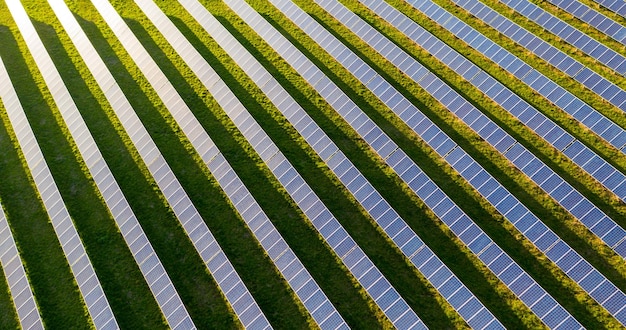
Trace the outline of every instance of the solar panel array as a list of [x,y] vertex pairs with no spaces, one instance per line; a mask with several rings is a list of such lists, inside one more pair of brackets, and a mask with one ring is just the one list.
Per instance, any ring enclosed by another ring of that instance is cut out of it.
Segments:
[[[622,256],[626,256],[626,231],[617,224],[569,184],[503,130],[454,92],[440,80],[432,83],[412,76],[413,80],[423,86],[482,137],[510,160],[518,168],[609,246]],[[409,23],[408,31],[422,32],[419,37],[412,37],[417,42],[433,52],[434,56],[452,68],[460,68],[456,71],[493,99],[499,99],[502,104],[512,100],[513,106],[506,107],[524,123],[538,134],[547,138],[556,147],[600,182],[605,182],[621,199],[626,191],[626,177],[580,142],[567,133],[493,78],[465,59],[459,54],[426,32],[417,30],[416,26]],[[385,4],[366,2],[371,6],[378,4],[374,11],[389,21],[396,20],[396,26],[406,22],[398,13]],[[410,56],[396,49],[392,54],[400,54],[394,60],[398,62]],[[445,155],[445,151],[439,153]]]
[[[180,109],[171,109],[179,123],[187,123],[181,127],[197,150],[212,150],[202,155],[206,160],[206,164],[218,181],[239,213],[244,219],[263,247],[296,294],[312,316],[323,328],[334,329],[347,327],[345,322],[321,289],[271,222],[222,154],[211,140],[190,111],[181,106]],[[166,35],[173,33],[172,38],[176,39],[181,37],[177,32],[176,28],[154,2],[137,0],[137,3],[151,21],[155,22],[155,26]],[[237,301],[236,296],[229,301]],[[197,130],[203,133],[197,134]],[[199,54],[195,53],[198,59]]]
[[[565,310],[538,285],[446,196],[376,125],[327,78],[310,78],[324,75],[294,47],[279,47],[281,40],[268,35],[265,39],[293,65],[297,65],[297,69],[318,91],[351,125],[363,138],[400,176],[473,252],[480,256],[482,251],[490,249],[490,253],[484,255],[486,264],[509,285],[516,281],[531,281],[522,290],[514,293],[521,295],[529,286],[533,286],[532,294],[522,296],[522,300],[529,306],[535,307],[540,318],[545,316],[546,322],[552,326],[561,324],[568,328],[575,327],[577,323]],[[406,242],[410,239],[417,241],[417,237],[413,238],[407,233],[412,233],[405,223],[397,214],[385,208],[388,204],[371,188],[361,190],[366,180],[356,175],[358,171],[349,167],[349,160],[326,161],[348,188],[365,207],[388,233],[403,251],[413,262],[415,266],[427,275],[433,273],[429,252],[421,250],[423,242],[413,247]],[[296,23],[304,27],[306,32],[320,38],[319,44],[346,55],[339,43],[321,31],[317,25],[294,5],[287,1],[274,1],[275,5]],[[438,284],[441,280],[434,276],[431,279],[442,294],[473,327],[483,327],[485,318],[473,318],[477,309],[466,309],[464,304],[471,301],[471,296],[465,295],[467,300],[459,300],[460,294],[448,290],[449,285]],[[302,118],[307,118],[304,113],[294,112],[294,107],[284,102],[279,107],[284,106],[288,118],[297,118],[296,128],[306,128],[309,122],[302,123]],[[232,8],[245,7],[239,4],[231,4]],[[247,13],[242,11],[240,15],[245,17]],[[242,53],[239,49],[230,53]],[[538,300],[543,300],[543,304],[537,304]],[[317,130],[306,129],[311,133]]]
[[[430,144],[433,140],[437,145],[431,146],[443,157],[482,195],[532,242],[588,293],[623,323],[626,323],[626,311],[623,304],[626,300],[626,295],[594,268],[531,213],[510,193],[459,148],[446,142],[444,137],[437,140],[440,130],[428,120],[424,120],[421,114],[414,119],[416,112],[409,107],[409,111],[404,110],[399,116],[419,135]],[[487,141],[495,145],[505,138],[501,135],[497,141],[491,140],[496,133],[503,130],[494,124],[488,125],[489,119],[466,101],[442,81],[431,73],[426,73],[424,68],[415,62],[409,63],[401,56],[402,52],[381,34],[375,38],[377,43],[371,46],[397,66],[410,65],[413,71],[405,72],[451,110],[455,114],[461,109],[467,113],[475,112],[475,117],[469,122],[466,117],[458,116]],[[319,4],[337,19],[345,24],[365,41],[371,43],[373,33],[367,36],[373,29],[337,2],[326,1]],[[539,160],[518,143],[510,147],[505,155],[525,173],[531,176],[542,167],[547,169],[547,165],[538,166]],[[577,265],[585,265],[584,275],[580,273],[580,269],[569,268],[573,265],[563,265],[559,263],[565,255],[571,253]],[[371,78],[368,88],[376,93],[376,88],[382,93],[388,91],[389,87],[380,88],[383,83],[380,78],[376,84],[371,83],[377,79]],[[617,226],[614,224],[606,226],[615,231],[619,239],[618,244],[624,243]],[[564,195],[556,200],[561,202],[570,195]],[[352,18],[350,25],[345,22]],[[568,187],[562,183],[559,187]],[[575,190],[567,191],[571,195]],[[604,235],[606,241],[611,238]],[[443,150],[437,147],[446,146]],[[453,103],[461,107],[453,107]],[[395,110],[395,105],[389,107]],[[526,166],[532,162],[533,166]],[[610,301],[609,296],[615,300]]]
[[[212,69],[208,63],[196,52],[189,50],[191,46],[179,33],[174,27],[163,31],[165,37],[175,49],[179,50],[179,54],[192,70],[197,73],[199,78],[264,161],[278,180],[283,186],[331,247],[378,305],[385,313],[392,323],[400,328],[424,327],[423,323],[356,243],[323,204],[296,170],[233,93]],[[305,285],[299,290],[306,294],[316,290],[310,285]],[[269,81],[269,74],[261,72],[256,73]],[[165,20],[161,19],[155,24],[164,24]],[[187,51],[181,53],[182,48]],[[199,74],[203,72],[211,74]]]
[[[89,42],[86,36],[63,2],[53,1],[51,5],[75,44],[79,52],[82,56],[107,97],[140,153],[161,188],[173,193],[166,195],[170,203],[176,202],[174,210],[179,212],[194,208],[189,199],[184,193],[177,181],[171,179],[173,175],[162,156],[151,139],[112,75]],[[119,226],[126,235],[128,244],[150,287],[167,321],[172,328],[186,329],[194,327],[193,323],[165,270],[150,244],[125,200],[117,201],[110,197],[122,196],[118,188],[117,195],[105,196],[112,213],[117,214],[116,210],[123,210],[120,214],[127,215],[118,221]],[[219,250],[215,240],[206,239],[206,245],[213,243],[213,249],[207,249],[208,253],[217,254]],[[201,228],[196,231],[201,238],[208,229]],[[249,293],[240,287],[241,292],[236,298]],[[236,284],[242,287],[241,279]],[[172,201],[173,196],[178,198]]]
[[[140,154],[171,207],[187,233],[197,251],[201,257],[245,327],[270,328],[269,322],[243,283],[241,279],[213,236],[208,227],[162,155],[135,113],[119,87],[116,83],[105,93],[112,93],[106,96],[111,102],[127,132],[136,145]],[[172,85],[163,83],[167,81],[164,75],[158,68],[122,19],[108,2],[102,1],[94,1],[95,5],[114,32],[120,36],[120,40],[126,48],[135,50],[131,55],[164,102],[173,111],[183,112],[184,103]],[[177,319],[169,324],[179,324],[183,328],[189,328],[193,325],[191,319],[186,318],[182,320]]]
[[592,8],[578,1],[549,0],[550,3],[571,14],[582,21],[594,27],[605,34],[611,37],[615,40],[623,44],[626,44],[626,27],[624,27],[613,20]]
[[[330,149],[336,151],[324,160],[330,168],[355,198],[368,212],[404,254],[440,292],[445,298],[452,302],[462,316],[474,328],[489,328],[503,327],[494,317],[423,242],[388,203],[310,117],[282,87],[276,79],[270,77],[269,81],[257,81],[270,99],[292,124],[321,157],[323,150]],[[200,23],[206,30],[229,54],[245,72],[250,74],[260,71],[266,73],[265,68],[249,54],[226,29],[212,16],[195,0],[183,1],[188,11],[198,18],[202,17]],[[300,73],[315,67],[311,62],[306,63],[306,58],[295,49],[286,45],[284,40],[276,40],[285,47],[276,48],[283,53],[298,54],[299,60],[308,64],[300,66]],[[394,143],[390,141],[391,150],[397,149]],[[319,86],[326,86],[331,84],[324,81]],[[327,94],[335,94],[336,87]],[[354,103],[346,104],[352,109]],[[386,144],[382,141],[381,146]]]
[[[411,0],[406,2],[444,29],[438,36],[455,36],[502,68],[620,152],[617,161],[603,159],[591,142],[587,145],[570,134],[566,122],[559,125],[517,95],[517,87],[500,82],[405,15],[409,8],[379,0],[361,0],[345,5],[336,0],[293,1],[278,0],[249,4],[244,0],[180,0],[176,3],[141,0],[126,3],[95,0],[81,5],[61,0],[47,0],[52,12],[39,14],[61,24],[51,27],[28,16],[37,0],[6,1],[7,14],[0,13],[0,37],[18,33],[17,47],[30,53],[38,69],[31,72],[38,89],[49,91],[60,115],[57,124],[66,132],[83,171],[95,184],[92,188],[114,220],[149,288],[144,293],[171,329],[192,329],[218,326],[194,321],[199,294],[176,288],[124,194],[92,134],[71,95],[52,59],[58,56],[80,56],[77,75],[87,75],[89,87],[99,90],[113,112],[107,113],[130,152],[148,180],[178,220],[202,262],[201,269],[215,279],[217,300],[229,313],[227,322],[250,329],[269,329],[279,313],[261,292],[241,279],[226,252],[208,227],[214,219],[203,213],[180,181],[148,131],[151,122],[134,110],[123,83],[115,79],[110,60],[93,38],[121,44],[113,51],[147,95],[155,109],[162,107],[172,117],[171,130],[183,137],[184,152],[204,163],[192,164],[208,177],[197,185],[218,184],[225,198],[212,201],[243,220],[245,232],[263,251],[273,276],[285,282],[288,301],[307,324],[324,329],[348,329],[355,320],[341,292],[352,289],[379,323],[402,329],[425,329],[432,317],[420,309],[421,301],[395,285],[406,274],[394,274],[384,257],[371,255],[359,245],[372,233],[354,238],[320,198],[316,183],[306,181],[292,164],[300,161],[274,143],[275,132],[263,129],[267,122],[255,117],[242,92],[215,71],[218,64],[203,56],[194,43],[217,45],[237,67],[233,78],[263,92],[262,108],[274,106],[280,113],[274,119],[300,134],[294,148],[304,148],[315,165],[332,177],[332,189],[345,190],[346,206],[368,220],[399,258],[416,269],[409,279],[425,285],[442,316],[476,329],[502,329],[526,317],[520,314],[505,320],[503,312],[533,313],[531,320],[551,328],[578,329],[611,316],[610,324],[626,326],[626,296],[622,290],[620,261],[626,256],[626,236],[619,206],[595,205],[596,192],[578,191],[579,177],[562,177],[540,160],[540,149],[524,145],[448,84],[436,67],[431,69],[397,45],[399,33],[388,38],[359,16],[366,12],[371,19],[414,40],[413,49],[423,49],[448,68],[446,75],[462,78],[524,124],[528,133],[537,135],[622,200],[626,202],[626,176],[621,165],[626,151],[626,129],[586,103],[579,92],[563,87],[434,2]],[[81,305],[96,329],[126,328],[129,314],[113,315],[127,299],[114,290],[104,291],[93,265],[81,239],[69,211],[53,177],[29,120],[18,98],[20,76],[10,76],[0,60],[0,101],[17,139],[9,142],[22,152],[24,167],[40,196],[81,295]],[[288,207],[305,216],[349,280],[351,288],[335,288],[311,275],[309,265],[290,248],[290,236],[279,231],[247,187],[250,174],[233,170],[230,150],[220,150],[209,135],[214,133],[199,121],[200,113],[165,73],[164,63],[194,74],[183,76],[204,103],[211,97],[221,109],[211,109],[234,125],[244,138],[235,142],[261,159],[244,166],[266,166],[274,177],[268,182],[285,190],[293,202]],[[451,0],[470,14],[532,52],[622,111],[626,111],[626,93],[614,77],[609,80],[596,72],[605,65],[626,75],[626,54],[614,50],[580,31],[528,0],[502,0],[507,5],[597,61],[586,65],[516,24],[478,0]],[[410,100],[388,79],[390,66],[374,65],[379,60],[392,65],[461,121],[453,123],[470,129],[503,156],[501,161],[518,169],[538,187],[560,205],[558,212],[568,212],[604,243],[574,244],[550,229],[519,195],[500,183],[507,174],[491,172],[473,157],[480,152],[460,145]],[[548,260],[550,270],[529,269],[529,260],[517,260],[508,243],[492,239],[467,205],[446,194],[441,178],[433,179],[411,148],[434,153],[457,173],[470,190],[459,194],[481,199],[514,226],[504,229],[537,247],[532,258]],[[420,199],[429,210],[428,221],[436,220],[445,235],[455,235],[453,243],[484,278],[483,284],[465,286],[470,275],[452,272],[452,259],[427,245],[438,243],[415,234],[422,219],[402,218],[406,208],[381,195],[381,182],[356,166],[383,161],[388,182],[404,181],[390,190]],[[0,205],[0,260],[21,327],[43,329],[50,310],[30,288],[29,263],[22,264],[20,252],[24,247],[12,237],[11,224]],[[344,154],[343,145],[298,103],[303,94],[337,113],[331,120],[371,148],[367,162]],[[548,1],[624,45],[626,26],[579,1]],[[403,121],[425,145],[401,144],[379,120],[369,116],[356,103],[361,92],[382,102],[374,106]],[[65,30],[58,44],[70,51],[63,55],[43,44],[47,36],[37,25]],[[623,17],[626,11],[623,1],[597,1]],[[296,72],[300,86],[271,75],[277,72]],[[307,43],[330,58],[316,62],[304,49]],[[156,58],[142,37],[170,50]],[[602,262],[591,262],[581,250],[593,246]],[[338,75],[325,75],[325,61],[342,66]],[[341,90],[340,85],[355,78],[361,83],[355,90]],[[106,28],[106,36],[89,30],[92,19]],[[494,293],[511,306],[498,306],[484,297]],[[69,9],[94,10],[89,19]],[[233,31],[251,31],[251,43]],[[288,65],[272,72],[279,56]],[[248,51],[255,44],[269,47],[256,52]],[[362,46],[370,47],[369,56],[355,50]],[[598,303],[582,306],[590,297]],[[335,33],[350,30],[350,36]]]
[[[321,87],[317,90],[333,105],[346,121],[350,123],[354,122],[358,125],[352,125],[357,131],[378,153],[421,199],[426,203],[443,222],[449,226],[472,251],[480,257],[483,251],[490,247],[494,254],[503,253],[497,245],[432,182],[413,161],[386,136],[370,119],[364,120],[366,116],[355,104],[335,96],[336,90],[330,90]],[[330,51],[339,62],[350,63],[357,63],[351,70],[362,81],[373,81],[381,78],[366,64],[358,60],[352,61],[356,56],[348,51],[346,47],[328,33],[320,32],[319,25],[290,2],[277,0],[274,2],[280,10],[288,16],[323,47]],[[399,103],[410,104],[407,100],[392,87],[388,85],[382,88],[376,88],[374,92],[383,102],[394,107]],[[433,138],[429,143],[435,148],[456,148],[455,143],[441,132],[432,134]],[[485,261],[489,268],[502,270],[502,266],[520,270],[519,266],[515,263],[505,254],[499,262],[490,264],[496,258]],[[567,313],[561,308],[555,308],[555,315],[557,310],[566,315],[559,322],[567,317]],[[522,298],[530,307],[536,301]],[[399,106],[407,111],[417,111],[417,109],[410,110],[405,106]],[[291,49],[283,54],[290,54],[296,50]],[[550,308],[559,305],[554,300]],[[299,69],[301,73],[305,72],[307,67]],[[395,148],[387,148],[388,144]],[[495,270],[496,276],[500,274]],[[432,123],[425,119],[431,126]]]
[[[623,129],[542,74],[524,63],[523,61],[446,11],[430,1],[418,2],[410,1],[416,8],[448,30],[456,34],[470,46],[477,50],[525,83],[564,111],[571,115],[618,149],[623,149],[626,139],[626,134]],[[510,100],[505,96],[499,95],[499,89],[488,90],[485,85],[490,88],[493,83],[489,85],[483,83],[481,89],[489,95],[506,109],[518,116],[529,107],[524,104],[524,109],[512,101],[520,98],[513,95],[514,99]],[[477,70],[473,64],[467,64],[468,61],[461,57],[445,61],[449,67],[469,78],[473,78]],[[611,93],[615,90],[605,91],[607,84],[588,86],[598,93]],[[557,146],[558,150],[567,145],[570,141],[562,139]],[[530,125],[531,116],[524,119],[524,125]],[[552,138],[550,142],[554,144],[561,136],[553,133],[558,138]],[[537,124],[542,124],[545,120],[539,120]],[[551,132],[549,127],[545,133]],[[508,106],[503,103],[508,100]],[[405,33],[409,32],[404,28]],[[548,58],[549,54],[543,59]]]
[[[95,327],[99,329],[107,329],[118,328],[114,315],[97,276],[59,191],[33,133],[25,116],[14,124],[16,134],[31,173],[69,264]],[[70,128],[74,132],[80,130],[82,134],[74,136],[85,136],[84,141],[78,140],[77,145],[86,140],[89,133],[85,125],[80,125],[79,115],[75,105],[70,95],[28,16],[19,2],[9,2],[7,5],[19,28],[49,88],[55,101],[64,117],[72,118],[76,124]],[[6,105],[7,108],[20,105],[16,102]],[[97,154],[97,147],[90,155]]]
[[[590,89],[598,95],[623,111],[626,111],[626,92],[622,89],[599,74],[574,59],[556,47],[535,36],[531,33],[487,6],[481,2],[469,0],[451,0],[456,4],[531,52],[562,72]],[[608,120],[602,120],[600,115],[590,114],[592,109],[584,105],[582,101],[576,102],[573,97],[563,96],[552,102],[562,107],[571,108],[579,114],[575,117],[579,122],[586,121],[585,126],[592,127],[598,123],[603,127],[608,124]],[[529,66],[525,64],[514,64],[519,65],[514,72],[522,77],[531,77],[535,75]],[[616,147],[623,150],[623,144]],[[534,81],[526,79],[529,84]],[[475,41],[479,41],[481,37],[477,37]]]
[[[95,165],[90,166],[90,170],[103,195],[106,202],[140,269],[170,326],[175,329],[184,329],[193,327],[193,323],[165,269],[158,257],[142,228],[101,155]],[[141,124],[129,104],[118,85],[93,47],[75,19],[63,1],[49,0],[50,5],[69,35],[96,80],[103,90],[124,125],[131,123],[133,127],[138,127],[129,135],[134,142],[140,139],[151,141],[146,132],[140,130]],[[137,149],[143,151],[151,151],[151,155],[155,156],[158,152],[154,145],[147,142],[140,145],[136,145]],[[88,147],[79,144],[86,153],[97,146],[93,145]]]
[[[431,182],[430,186],[426,184],[424,179],[412,181],[414,177],[413,174],[418,175],[423,175],[419,173],[414,173],[418,170],[418,168],[413,171],[407,171],[403,173],[402,172],[398,173],[405,181],[410,181],[412,182],[407,182],[418,194],[423,199],[425,199],[426,203],[429,204],[429,200],[434,201],[432,206],[435,210],[439,209],[445,215],[454,215],[450,218],[451,220],[451,224],[444,220],[448,224],[454,226],[451,228],[456,228],[462,231],[465,230],[470,222],[468,219],[464,219],[464,221],[460,221],[453,225],[452,224],[456,219],[454,216],[458,216],[461,212],[450,212],[449,209],[451,203],[443,203],[438,204],[441,200],[441,192],[436,193],[432,192],[435,186]],[[473,228],[473,230],[469,230],[469,229],[464,232],[466,236],[464,237],[470,237],[470,241],[466,242],[466,243],[480,246],[481,248],[489,244],[488,240],[486,241],[484,236],[479,240],[481,234],[476,232],[476,228]],[[320,38],[319,44],[327,48],[332,50],[336,54],[341,54],[345,55],[345,51],[334,43],[324,36]],[[309,29],[311,34],[320,32],[313,32],[317,29],[310,25],[314,25],[303,18],[302,15],[294,15],[291,20],[301,23],[301,26],[306,26],[305,30]],[[389,94],[389,89],[382,88],[384,89],[380,89],[382,95],[386,95],[383,100],[385,102],[389,102],[392,98],[397,103],[399,97],[390,93]],[[437,143],[442,143],[432,146],[435,148],[443,146],[449,147],[450,144],[454,144],[449,139],[446,141],[442,141],[440,135],[440,142],[434,142]],[[404,171],[408,166],[409,168],[410,161],[403,159],[404,155],[400,156],[398,154],[398,159],[402,159],[404,162],[401,167]],[[471,169],[469,172],[473,174],[476,173],[476,168],[480,168],[476,163],[474,167],[468,165],[467,169]],[[501,196],[497,195],[493,197],[494,205],[500,201]],[[355,69],[352,71],[362,71],[363,67],[364,66],[354,65]],[[478,176],[477,180],[483,180],[486,178],[483,176]],[[477,250],[471,249],[478,254],[481,250],[479,247]],[[397,156],[395,153],[389,158],[392,159]],[[421,191],[426,191],[425,195],[420,195]],[[438,133],[434,133],[429,136],[434,136],[438,135]],[[394,162],[397,160],[393,160],[391,166],[394,167]],[[374,135],[374,140],[378,140],[378,137]],[[418,124],[420,120],[417,120],[413,122]],[[462,175],[466,176],[467,173],[461,172]],[[505,207],[503,210],[508,211],[509,209]],[[472,179],[471,174],[470,176],[466,179]],[[455,151],[459,151],[461,149],[454,149]],[[369,77],[366,79],[375,79],[370,77]],[[379,144],[384,146],[384,142]],[[497,264],[493,267],[499,267]],[[285,9],[285,11],[289,11],[289,9]],[[429,123],[430,127],[433,123]],[[427,188],[423,188],[424,185]],[[495,189],[493,186],[491,189]],[[471,240],[475,240],[472,243]],[[530,305],[532,305],[533,299]],[[420,119],[423,119],[421,116]],[[364,138],[367,140],[367,137]],[[460,237],[463,239],[463,236]],[[465,225],[458,225],[463,224]],[[475,237],[480,236],[477,238]]]
[[531,2],[524,0],[503,0],[502,2],[520,14],[544,28],[590,56],[621,74],[626,74],[626,58],[622,55],[597,41],[586,34],[575,28]]
[[[458,53],[431,36],[423,42],[421,37],[414,37],[417,42],[433,49],[447,48],[449,52],[439,52],[434,55],[451,69],[462,76],[528,127],[586,171],[622,199],[626,198],[626,177],[584,145],[513,92]],[[626,131],[536,70],[527,66],[517,57],[507,51],[437,5],[429,1],[411,2],[416,8],[448,30],[458,36],[469,45],[496,63],[501,63],[502,67],[526,83],[532,88],[564,111],[578,119],[605,140],[622,151],[626,140]],[[394,14],[395,10],[390,10],[386,16],[387,21],[396,20],[395,26],[403,25],[402,30],[406,35],[417,36],[421,34],[416,32],[418,28],[416,24],[407,23],[409,19],[400,14]]]

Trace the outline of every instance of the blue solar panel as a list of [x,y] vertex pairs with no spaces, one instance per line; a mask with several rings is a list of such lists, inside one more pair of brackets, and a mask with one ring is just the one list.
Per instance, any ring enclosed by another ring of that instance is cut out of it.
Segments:
[[446,214],[441,217],[442,221],[448,225],[448,226],[457,221],[462,217],[466,217],[461,210],[457,207],[453,209],[449,210]]
[[531,304],[537,300],[541,294],[541,292],[536,284],[533,284],[532,280],[527,274],[522,274],[514,281],[508,286],[515,294],[520,295],[524,295],[526,299],[528,299],[529,303]]
[[468,245],[468,246],[472,252],[476,254],[483,250],[487,245],[491,243],[491,239],[487,237],[484,233],[480,233],[476,239]]
[[469,301],[459,309],[459,313],[463,315],[468,315],[472,316],[475,315],[481,308],[482,306],[475,298]]
[[457,309],[470,299],[471,295],[471,294],[466,288],[462,287],[455,294],[450,297],[449,301],[452,306],[456,309]]
[[618,294],[615,294],[604,302],[604,304],[611,313],[615,313],[621,309],[625,306],[626,306],[626,297],[623,296]]

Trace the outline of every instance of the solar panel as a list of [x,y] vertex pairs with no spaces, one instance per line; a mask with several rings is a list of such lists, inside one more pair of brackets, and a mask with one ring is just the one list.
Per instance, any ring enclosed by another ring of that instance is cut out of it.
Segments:
[[[2,247],[0,257],[0,262],[11,293],[12,301],[18,315],[20,324],[24,329],[44,329],[40,314],[34,299],[33,293],[28,281],[25,270],[14,239],[11,232],[5,213],[0,205],[0,240]],[[11,86],[6,86],[10,84],[10,80],[3,63],[0,58],[0,78],[4,83],[0,83],[0,99],[5,100],[14,99],[18,98]],[[89,261],[85,257],[78,260],[83,261],[80,265],[87,269]],[[7,108],[7,114],[14,111]]]

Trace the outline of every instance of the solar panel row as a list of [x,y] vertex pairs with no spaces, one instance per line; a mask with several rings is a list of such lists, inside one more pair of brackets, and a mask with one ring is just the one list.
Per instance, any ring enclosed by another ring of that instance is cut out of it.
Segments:
[[587,23],[617,41],[623,44],[626,44],[626,28],[604,15],[590,7],[578,1],[549,0],[549,2],[579,19]]
[[[531,278],[511,259],[444,194],[406,155],[401,149],[389,148],[385,151],[386,146],[395,144],[379,130],[377,134],[368,134],[376,130],[375,125],[358,109],[354,103],[344,101],[348,97],[340,98],[335,96],[336,90],[321,87],[317,90],[324,96],[337,108],[339,113],[350,123],[358,123],[354,127],[362,136],[413,190],[460,238],[470,249],[482,259],[482,251],[491,249],[489,260],[484,260],[487,266],[509,286],[516,280],[527,280]],[[279,9],[305,30],[314,39],[319,36],[318,44],[330,50],[331,54],[346,54],[346,48],[328,34],[320,30],[317,25],[307,17],[292,4],[281,1],[274,1]],[[569,328],[574,327],[577,322],[542,289],[538,289],[544,292],[544,297],[524,295],[520,298],[530,307],[537,308],[536,312],[551,326],[562,325]],[[388,93],[389,89],[382,89],[379,96],[386,104],[393,99],[395,103],[404,102],[405,108],[408,101],[396,92]],[[455,145],[453,141],[437,133],[439,137],[436,147]],[[550,306],[536,304],[540,297],[551,301]],[[374,72],[363,63],[354,66],[356,71],[366,68],[372,73]],[[512,271],[518,272],[519,277],[510,277],[505,275]],[[503,257],[496,262],[491,262],[496,259],[493,253]],[[282,54],[293,54],[297,50],[291,49]],[[300,70],[302,74],[308,68],[304,67]],[[514,292],[519,295],[524,292]],[[540,306],[546,309],[541,311]],[[364,127],[366,132],[361,131]],[[370,77],[366,79],[377,79]]]
[[[194,136],[194,131],[202,131],[201,135],[195,134],[196,138],[191,140],[196,150],[204,150],[209,149],[213,151],[210,155],[203,155],[207,165],[222,187],[231,201],[286,280],[317,323],[328,329],[347,328],[347,325],[335,308],[285,241],[224,157],[219,151],[197,120],[190,112],[171,109],[178,114],[179,123],[185,123],[181,127],[190,139]],[[162,34],[174,40],[184,38],[177,29],[153,1],[147,0],[136,0],[136,3]],[[201,55],[187,47],[186,54],[196,60],[201,59]],[[304,287],[313,289],[307,290],[299,290]],[[185,120],[181,118],[189,118]]]
[[[11,294],[22,328],[27,329],[43,329],[43,325],[40,314],[21,259],[4,211],[0,204],[0,260]],[[0,101],[6,105],[5,109],[16,132],[21,125],[21,131],[28,130],[30,127],[25,117],[20,115],[18,98],[5,67],[4,62],[0,58]]]
[[[24,267],[18,251],[3,209],[0,206],[0,250],[2,254],[0,256],[0,262],[10,290],[12,301],[18,315],[20,324],[23,329],[44,329],[40,314],[26,275]],[[4,76],[0,71],[0,77],[8,80],[8,76]],[[4,66],[0,70],[4,72]],[[8,313],[8,311],[3,312]]]
[[[429,38],[416,37],[415,41],[433,51],[447,48],[448,51],[435,52],[435,56],[453,70],[467,80],[549,143],[568,157],[602,184],[622,199],[626,199],[626,176],[537,110],[512,91],[465,58],[431,35]],[[417,8],[449,31],[489,58],[502,64],[506,70],[520,78],[536,91],[576,118],[618,149],[622,148],[626,142],[626,131],[534,69],[527,72],[518,70],[524,65],[521,60],[481,34],[437,5],[429,1],[412,2]],[[374,9],[408,36],[423,35],[418,32],[419,26],[394,9],[385,10],[388,6],[381,5]]]
[[[626,310],[623,305],[626,301],[626,296],[614,285],[603,276],[531,213],[514,197],[486,172],[459,148],[447,148],[443,150],[434,148],[441,155],[506,217],[532,242],[586,291],[621,322],[626,322]],[[368,43],[376,39],[376,44],[369,44],[402,70],[404,64],[413,68],[405,72],[445,105],[455,114],[459,109],[450,107],[453,103],[457,105],[467,104],[462,108],[465,113],[460,117],[474,129],[482,131],[483,138],[493,144],[498,145],[492,139],[494,132],[499,130],[498,126],[485,124],[487,120],[477,123],[481,126],[476,126],[474,120],[467,122],[466,114],[474,111],[479,119],[484,116],[459,96],[447,98],[453,91],[440,80],[430,73],[425,73],[425,69],[415,62],[399,56],[402,52],[386,38],[365,23],[358,25],[359,18],[337,2],[326,1],[319,4]],[[395,106],[390,106],[418,135],[429,141],[438,135],[438,129],[429,121],[425,121],[420,113],[416,117],[415,107],[398,109],[403,112],[398,114]],[[568,265],[559,264],[566,253],[570,253],[579,265],[585,265],[584,275],[580,274],[578,269],[574,270]],[[524,150],[524,157],[527,162],[537,159],[517,143],[511,150]],[[369,89],[374,91],[383,83],[379,81]],[[593,284],[585,283],[580,276],[592,280]],[[515,163],[519,157],[510,158]],[[522,171],[529,168],[521,165]],[[612,301],[606,296],[607,292],[611,297]],[[347,25],[349,18],[353,23]],[[504,139],[500,135],[499,140]]]
[[[347,158],[311,118],[273,77],[268,81],[255,81],[263,84],[262,88],[270,99],[315,150],[325,150],[316,146],[322,141],[326,141],[326,147],[338,152],[325,159],[333,171],[357,200],[381,226],[396,245],[416,267],[441,293],[447,300],[457,302],[455,307],[473,328],[493,327],[503,327],[495,318],[422,241],[418,237]],[[249,74],[259,71],[268,72],[213,16],[205,15],[201,23],[210,35],[224,48],[243,70]],[[204,12],[202,7],[196,0],[183,1],[191,14],[198,16]],[[313,67],[309,61],[309,65],[303,65],[300,72],[304,72]],[[320,89],[328,85],[323,83],[317,85]],[[293,50],[282,47],[287,52],[291,53]],[[395,145],[392,141],[390,145]],[[325,157],[320,153],[320,157]]]
[[[194,205],[146,130],[118,85],[114,84],[105,93],[130,137],[135,144],[141,156],[193,244],[242,323],[245,327],[270,328],[269,322],[245,286]],[[94,1],[93,3],[125,47],[135,62],[166,105],[171,111],[179,113],[191,113],[180,96],[112,6],[107,1]],[[171,326],[178,325],[182,328],[194,328],[191,318],[187,317],[182,320],[177,318],[172,320]],[[218,149],[209,147],[203,151],[215,154]],[[194,134],[198,134],[201,129],[197,126]],[[103,75],[108,70],[100,70]],[[168,310],[163,310],[167,318]],[[103,67],[105,62],[99,61]],[[110,73],[105,74],[111,77]]]
[[[24,115],[23,119],[15,123],[15,131],[29,168],[52,223],[93,322],[96,329],[114,329],[118,326],[103,290],[67,209],[33,133]],[[78,140],[76,144],[84,143],[89,135],[87,128],[83,125],[75,105],[70,95],[34,27],[19,1],[6,3],[8,8],[16,23],[64,119],[75,124],[69,127],[74,136],[83,136],[84,140]],[[8,108],[21,107],[16,99],[14,104],[6,105]],[[90,157],[99,154],[97,149],[91,151]]]
[[624,17],[626,17],[626,3],[622,1],[606,0],[595,0],[595,2],[612,11]]
[[517,11],[517,12],[551,32],[583,52],[616,71],[622,75],[626,74],[626,58],[620,54],[597,41],[586,34],[566,23],[560,19],[534,4],[526,0],[503,0],[502,3]]
[[[249,202],[254,199],[227,162],[223,155],[219,154],[207,165],[215,173],[223,174],[221,182],[225,183],[225,190],[237,209],[290,286],[321,329],[345,329],[349,327],[327,297],[288,245],[256,202]],[[233,186],[242,188],[228,189]]]
[[[367,292],[385,313],[393,324],[401,328],[416,327],[423,328],[424,324],[393,287],[326,207],[319,198],[282,153],[234,94],[202,57],[190,56],[192,47],[185,38],[173,38],[172,31],[168,31],[164,36],[173,47],[177,49],[180,56],[194,72],[266,164],[281,184],[312,223],[329,245]],[[258,77],[252,78],[269,80],[270,76],[261,72],[257,72]],[[197,18],[200,22],[204,21],[208,11]],[[312,290],[310,285],[300,288],[305,291]],[[181,46],[186,44],[185,51],[181,51]]]
[[[626,232],[598,208],[504,131],[440,80],[414,77],[412,73],[405,72],[447,107],[487,141],[491,144],[540,187],[619,254],[626,257]],[[413,24],[405,17],[385,3],[368,1],[363,1],[376,13],[396,26],[407,23],[409,36],[435,56],[484,92],[490,97],[503,103],[510,100],[517,101],[510,111],[538,134],[552,141],[555,147],[560,150],[573,161],[599,181],[610,187],[620,198],[626,194],[626,177],[612,166],[540,113],[483,71],[432,35]],[[397,63],[404,61],[418,63],[398,48],[389,50],[387,57],[394,56]],[[516,158],[523,152],[523,158]],[[503,96],[504,101],[498,98]]]
[[[626,112],[626,92],[622,89],[597,73],[588,68],[565,53],[506,18],[482,3],[469,0],[451,0],[456,4],[506,36],[549,63],[557,69],[590,89],[605,100]],[[601,127],[610,123],[596,114],[590,114],[592,109],[581,102],[565,94],[561,95],[561,89],[557,88],[553,97],[547,97],[561,108],[567,107],[572,109],[571,114],[577,113],[579,121],[586,120],[585,126],[592,127],[597,124]],[[531,83],[537,79],[544,80],[534,73],[531,67],[520,61],[511,60],[513,64],[507,66],[514,69],[515,75],[519,78],[526,78],[527,83]],[[482,37],[478,36],[472,39],[474,43],[480,41]],[[615,147],[622,149],[623,145]]]

